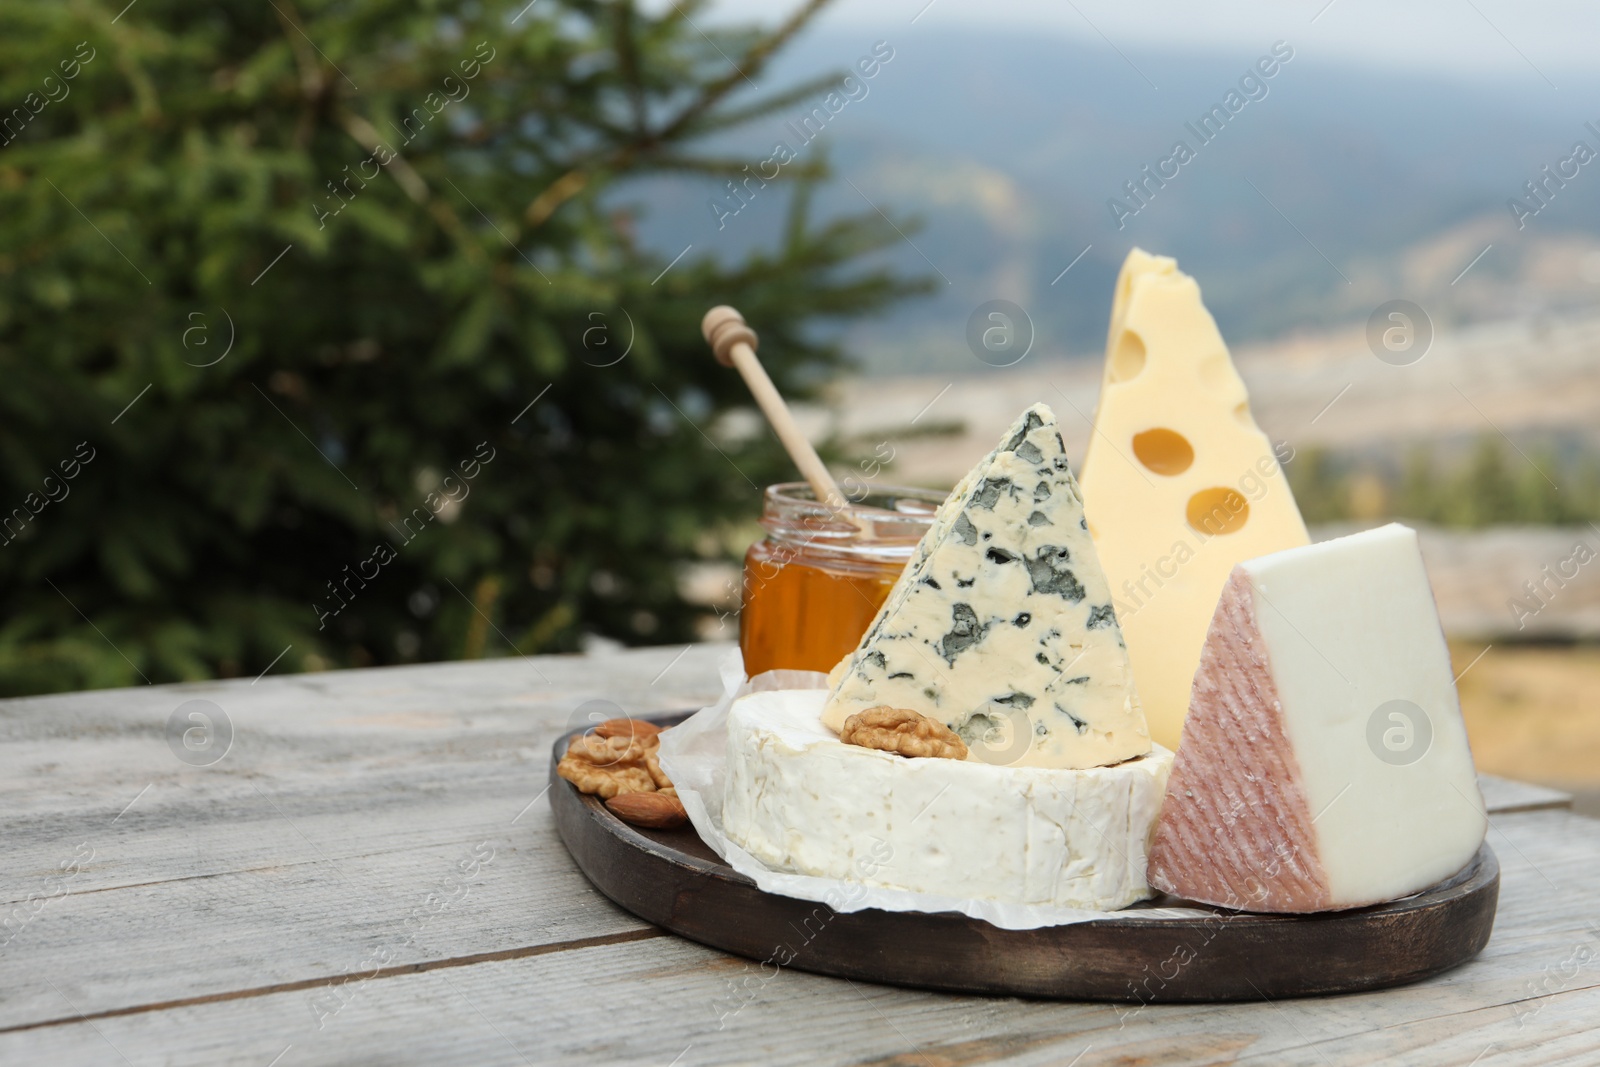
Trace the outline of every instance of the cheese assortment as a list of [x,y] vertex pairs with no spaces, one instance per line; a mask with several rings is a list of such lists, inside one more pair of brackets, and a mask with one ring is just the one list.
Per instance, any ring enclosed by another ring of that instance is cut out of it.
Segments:
[[1175,747],[1189,702],[1189,690],[1214,607],[1232,568],[1242,560],[1308,543],[1309,538],[1273,448],[1250,414],[1246,390],[1194,279],[1178,270],[1175,260],[1132,250],[1116,285],[1099,405],[1081,473],[1089,527],[1108,577],[1152,737],[1164,746]]
[[[1442,632],[1414,532],[1398,524],[1312,545],[1270,442],[1252,420],[1244,387],[1195,283],[1171,259],[1132,251],[1116,284],[1102,393],[1079,490],[1051,409],[1030,406],[946,498],[859,643],[834,669],[825,688],[773,689],[802,682],[786,677],[717,707],[702,733],[720,760],[694,769],[686,812],[708,839],[734,846],[767,872],[925,895],[945,911],[952,901],[1021,905],[1098,915],[1163,893],[1212,906],[1286,914],[1353,908],[1409,895],[1448,878],[1474,858],[1487,826]],[[638,782],[674,796],[624,801],[653,819],[677,794],[643,747]]]
[[1188,899],[1257,911],[1296,912],[1360,906],[1411,894],[1447,877],[1472,859],[1486,833],[1486,817],[1456,696],[1451,665],[1414,531],[1394,525],[1258,558],[1234,569],[1210,626],[1150,862],[1151,884]]
[[968,745],[968,759],[1007,765],[1086,769],[1148,753],[1150,740],[1131,677],[1128,654],[1087,527],[1081,498],[1051,409],[1039,403],[1021,414],[998,445],[954,488],[834,686],[822,720],[838,732],[850,715],[878,706],[911,708],[941,721]]
[[873,886],[1010,903],[1110,910],[1147,897],[1145,858],[1172,755],[1150,743],[1105,579],[1088,534],[1082,503],[1052,411],[1039,404],[1028,409],[946,499],[856,651],[835,670],[829,692],[779,692],[746,697],[729,711],[723,830],[731,841],[780,870],[847,879],[868,853],[889,855],[871,866]]
[[1165,750],[1112,766],[1069,771],[1026,766],[1000,767],[970,760],[906,757],[888,751],[843,743],[820,720],[826,689],[751,693],[729,709],[723,831],[768,867],[873,886],[981,900],[1107,910],[1121,908],[1150,895],[1144,874],[1151,832],[1173,757]]

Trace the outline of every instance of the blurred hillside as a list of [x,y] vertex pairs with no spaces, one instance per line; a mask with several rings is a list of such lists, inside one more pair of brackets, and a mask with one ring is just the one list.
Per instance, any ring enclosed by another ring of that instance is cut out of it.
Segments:
[[[911,271],[937,271],[938,292],[851,331],[850,342],[870,373],[983,371],[962,344],[964,321],[978,303],[997,297],[1020,303],[1034,319],[1040,356],[1082,355],[1102,345],[1108,294],[1117,267],[1131,244],[1174,255],[1199,278],[1225,334],[1237,345],[1364,321],[1376,306],[1398,296],[1422,303],[1440,327],[1594,310],[1600,293],[1600,180],[1583,169],[1520,232],[1505,203],[1546,165],[1555,166],[1580,136],[1600,148],[1581,103],[1594,95],[1575,81],[1558,97],[1534,79],[1452,83],[1322,63],[1304,46],[1262,86],[1262,91],[1119,231],[1106,204],[1147,164],[1154,166],[1201,115],[1224,98],[1259,55],[1130,52],[1130,59],[1160,87],[1156,91],[1113,51],[1060,38],[923,27],[887,44],[894,56],[801,152],[801,158],[830,157],[842,178],[818,195],[821,206],[859,210],[868,204],[921,217],[926,225],[889,251],[890,260]],[[653,207],[641,237],[672,253],[690,243],[731,255],[769,238],[782,226],[778,204],[753,185],[749,203],[719,229],[709,199],[735,203],[720,180],[673,176],[653,183],[642,198]],[[834,30],[799,41],[784,61],[806,71],[848,68],[873,45],[871,38]],[[815,101],[805,101],[724,142],[726,150],[753,163],[769,156],[775,139],[798,145],[792,126]],[[1490,244],[1494,247],[1457,282],[1457,276]]]
[[[1287,445],[1286,470],[1302,512],[1321,538],[1362,526],[1398,519],[1422,528],[1424,550],[1446,628],[1452,635],[1487,640],[1592,640],[1600,636],[1600,567],[1570,563],[1571,577],[1556,584],[1543,571],[1571,560],[1578,542],[1600,556],[1600,317],[1503,320],[1443,330],[1420,361],[1400,368],[1375,359],[1360,328],[1236,348],[1234,358],[1249,389],[1254,417],[1272,440]],[[1057,410],[1070,455],[1082,457],[1100,390],[1100,360],[1031,358],[986,375],[863,376],[835,383],[823,404],[803,408],[803,420],[813,437],[848,440],[861,454],[894,455],[881,482],[948,487],[991,446],[1018,411],[1041,400]],[[1531,580],[1545,589],[1534,601],[1524,585]],[[751,430],[730,420],[729,433]],[[840,477],[859,473],[841,465]]]
[[[1391,366],[1373,357],[1361,326],[1263,344],[1233,344],[1235,361],[1251,393],[1251,410],[1266,433],[1325,465],[1324,477],[1341,481],[1367,472],[1396,487],[1419,455],[1445,467],[1467,462],[1485,435],[1498,442],[1513,477],[1545,483],[1559,499],[1585,509],[1600,483],[1591,461],[1600,448],[1600,314],[1582,317],[1509,319],[1440,330],[1425,356],[1410,366]],[[1092,359],[1028,358],[1015,366],[984,375],[926,374],[897,377],[863,377],[837,383],[830,394],[832,413],[811,409],[814,430],[869,442],[932,423],[953,424],[954,434],[910,437],[897,445],[895,478],[915,484],[950,484],[997,438],[1017,410],[1041,400],[1059,409],[1069,450],[1081,457],[1098,396],[1101,370],[1098,353]],[[1369,507],[1310,498],[1302,503],[1312,521],[1386,515],[1386,502]],[[1208,305],[1212,302],[1209,277],[1198,275]],[[1560,517],[1528,514],[1527,521],[1543,522]],[[1110,282],[1099,297],[1109,307]]]

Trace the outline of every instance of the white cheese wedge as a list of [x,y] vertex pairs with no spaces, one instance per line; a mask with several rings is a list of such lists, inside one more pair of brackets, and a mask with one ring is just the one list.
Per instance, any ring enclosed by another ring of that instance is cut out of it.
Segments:
[[1134,249],[1125,261],[1116,288],[1101,395],[1081,474],[1088,524],[1110,583],[1151,736],[1166,747],[1176,745],[1189,703],[1190,685],[1216,600],[1235,563],[1310,540],[1273,448],[1250,414],[1246,391],[1194,279],[1178,271],[1175,260]]
[[972,760],[1001,765],[1078,768],[1110,764],[1148,753],[1151,744],[1132,680],[1128,656],[1053,413],[1037,404],[1021,415],[998,445],[951,493],[844,670],[836,674],[823,721],[838,732],[849,715],[881,704],[916,711],[944,722],[967,742]]
[[841,742],[819,720],[825,689],[760,692],[736,700],[729,712],[723,828],[728,837],[772,869],[960,898],[1110,910],[1150,896],[1145,877],[1148,846],[1173,755],[1163,748],[1117,766],[1075,770],[992,766],[954,759],[905,757]]
[[1361,906],[1410,894],[1445,879],[1468,863],[1484,839],[1487,821],[1454,685],[1451,664],[1414,530],[1394,525],[1241,563],[1223,593],[1206,642],[1150,862],[1151,884],[1186,898],[1247,910],[1297,912]]

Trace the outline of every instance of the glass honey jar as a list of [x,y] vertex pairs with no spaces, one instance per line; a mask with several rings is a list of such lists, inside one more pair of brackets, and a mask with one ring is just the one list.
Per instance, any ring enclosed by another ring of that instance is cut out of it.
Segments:
[[770,485],[765,492],[761,524],[767,536],[751,545],[745,557],[741,597],[740,642],[746,673],[752,677],[769,669],[797,669],[827,672],[857,646],[946,496],[944,492],[902,487],[878,487],[849,502],[840,514],[818,500],[805,482]]

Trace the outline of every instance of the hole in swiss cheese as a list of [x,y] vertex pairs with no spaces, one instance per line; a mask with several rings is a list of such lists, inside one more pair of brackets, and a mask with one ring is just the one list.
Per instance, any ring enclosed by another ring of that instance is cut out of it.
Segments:
[[1231,488],[1214,487],[1199,491],[1190,497],[1186,509],[1186,517],[1189,525],[1198,531],[1213,536],[1236,532],[1244,527],[1248,518],[1249,506],[1242,494]]
[[1132,440],[1134,454],[1146,468],[1159,475],[1174,476],[1183,473],[1192,465],[1195,455],[1192,445],[1181,433],[1165,428],[1155,428],[1136,434]]
[[1146,349],[1142,338],[1134,331],[1125,329],[1119,338],[1111,360],[1111,377],[1114,382],[1126,382],[1138,376],[1143,370],[1146,360]]

